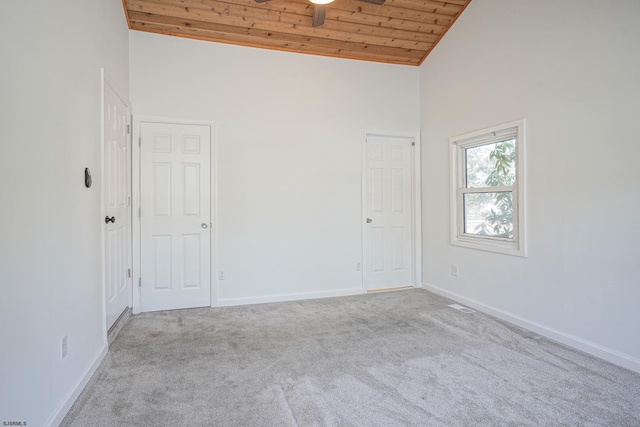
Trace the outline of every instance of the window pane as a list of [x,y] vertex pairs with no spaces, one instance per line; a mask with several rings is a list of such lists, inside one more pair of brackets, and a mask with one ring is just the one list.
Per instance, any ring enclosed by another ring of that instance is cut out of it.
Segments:
[[465,149],[466,160],[467,188],[474,188],[500,186],[512,186],[515,181],[515,139]]
[[513,217],[512,192],[493,192],[491,193],[470,193],[464,194],[464,232],[468,234],[491,236],[496,237],[513,238]]

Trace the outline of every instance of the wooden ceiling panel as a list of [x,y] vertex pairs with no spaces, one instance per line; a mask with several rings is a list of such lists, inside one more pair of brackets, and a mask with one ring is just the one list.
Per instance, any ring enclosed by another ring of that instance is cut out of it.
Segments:
[[307,0],[271,0],[260,4],[254,0],[123,0],[130,29],[218,42],[328,56],[411,65],[419,65],[460,15],[471,0],[386,0],[382,6],[359,0],[336,0],[326,6],[326,18],[323,25],[314,27],[312,21],[315,5]]

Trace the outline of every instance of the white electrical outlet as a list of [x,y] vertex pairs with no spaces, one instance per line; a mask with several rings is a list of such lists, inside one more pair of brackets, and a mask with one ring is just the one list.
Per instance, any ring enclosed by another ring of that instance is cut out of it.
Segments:
[[67,355],[67,337],[66,335],[62,337],[61,342],[61,359],[64,359]]
[[225,280],[225,274],[223,270],[219,270],[219,272],[218,276],[219,280]]
[[458,275],[458,266],[454,264],[451,267],[451,275],[455,277],[459,276]]
[[356,271],[360,271],[361,269],[361,262],[356,262]]

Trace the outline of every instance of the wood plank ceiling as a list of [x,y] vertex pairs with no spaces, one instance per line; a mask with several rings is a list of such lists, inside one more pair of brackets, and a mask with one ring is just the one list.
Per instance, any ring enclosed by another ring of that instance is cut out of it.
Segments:
[[322,26],[312,27],[312,19],[315,5],[307,0],[272,0],[259,3],[254,0],[122,0],[130,29],[197,39],[264,48],[354,59],[410,65],[419,65],[460,15],[471,0],[387,0],[382,6],[358,0],[336,0],[326,6],[326,18]]

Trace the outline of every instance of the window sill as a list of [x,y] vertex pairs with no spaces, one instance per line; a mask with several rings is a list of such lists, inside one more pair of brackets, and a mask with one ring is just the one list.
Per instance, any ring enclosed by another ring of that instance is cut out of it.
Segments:
[[460,235],[452,238],[451,243],[452,245],[474,249],[522,257],[527,257],[526,250],[520,242],[512,241],[502,241],[495,239]]

